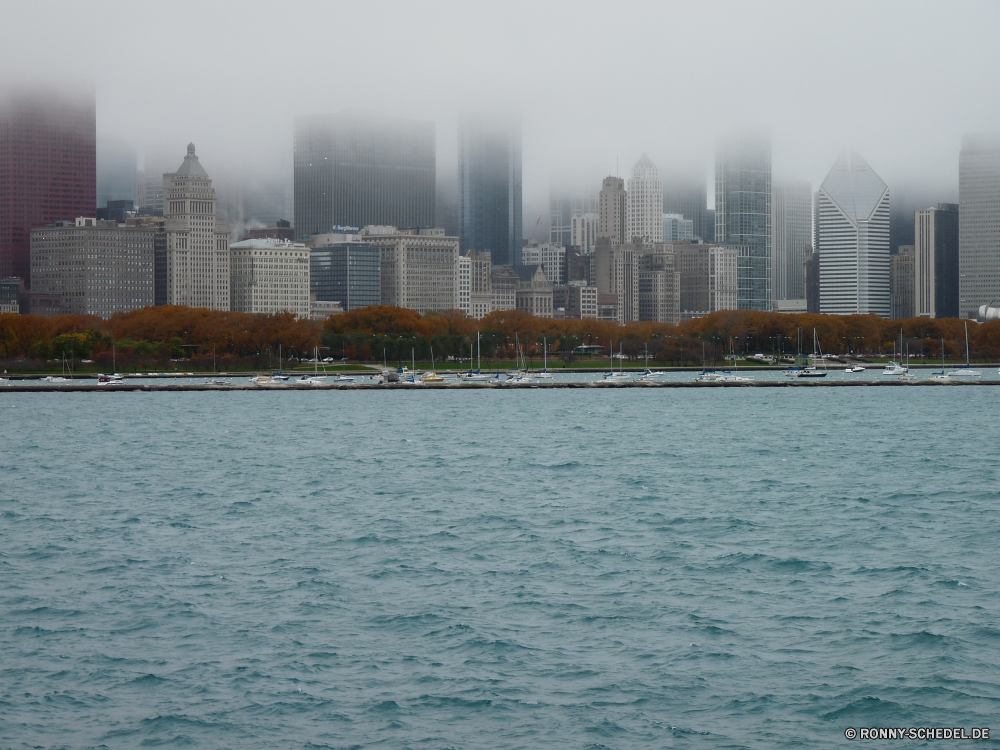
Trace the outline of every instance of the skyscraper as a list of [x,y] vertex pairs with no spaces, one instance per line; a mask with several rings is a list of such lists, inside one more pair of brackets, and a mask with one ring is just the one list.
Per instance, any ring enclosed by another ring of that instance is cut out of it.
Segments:
[[135,146],[127,141],[109,136],[101,136],[96,141],[96,174],[97,208],[104,208],[112,201],[130,200],[134,202],[137,200],[137,156]]
[[599,196],[598,223],[598,229],[597,236],[609,239],[611,245],[618,245],[626,242],[626,207],[627,195],[625,190],[624,181],[619,177],[609,176],[604,178]]
[[890,257],[890,292],[891,300],[890,317],[895,320],[912,318],[916,316],[914,291],[915,283],[915,272],[914,245],[903,245],[898,248],[898,253]]
[[521,130],[519,118],[512,116],[468,116],[461,121],[459,129],[459,178],[461,245],[465,250],[489,251],[494,265],[518,264],[522,239],[522,183]]
[[778,300],[806,299],[804,266],[805,254],[812,246],[812,191],[808,182],[794,181],[775,184],[773,188],[772,211],[773,253],[773,299]]
[[663,212],[667,214],[679,214],[693,223],[693,235],[707,242],[714,242],[714,221],[710,220],[707,204],[707,191],[704,178],[684,177],[672,175],[663,181]]
[[368,117],[350,114],[297,117],[295,121],[294,152],[294,226],[298,236],[335,232],[334,226],[390,225],[400,227],[431,227],[435,221],[435,132],[434,123],[387,117]]
[[738,248],[738,309],[770,311],[772,303],[771,274],[772,231],[771,222],[771,146],[769,136],[760,134],[733,135],[719,143],[716,154],[715,242]]
[[73,220],[81,216],[94,216],[96,211],[96,174],[95,169],[96,127],[94,91],[73,93],[20,90],[4,91],[0,96],[0,276],[17,275],[30,287],[30,229],[44,227],[59,220]]
[[658,170],[645,153],[634,166],[628,185],[627,206],[626,237],[628,242],[654,243],[663,241],[663,191]]
[[957,204],[939,204],[937,208],[929,208],[915,212],[915,280],[914,297],[915,315],[922,317],[959,317],[959,210]]
[[876,314],[886,318],[890,316],[889,261],[889,189],[859,155],[844,153],[836,162],[817,192],[816,218],[817,250],[819,254],[820,312],[826,314]]
[[166,185],[165,207],[167,242],[166,252],[167,278],[167,305],[180,305],[226,311],[230,309],[231,295],[229,226],[216,218],[216,197],[211,180],[196,156],[194,143],[190,143],[183,162]]
[[578,217],[598,213],[598,197],[596,193],[587,195],[562,192],[552,189],[550,193],[550,221],[549,242],[567,246],[575,243],[573,239],[573,228],[576,224]]
[[975,317],[979,307],[1000,299],[1000,134],[977,134],[963,137],[959,166],[959,255],[960,289],[959,312],[962,317]]

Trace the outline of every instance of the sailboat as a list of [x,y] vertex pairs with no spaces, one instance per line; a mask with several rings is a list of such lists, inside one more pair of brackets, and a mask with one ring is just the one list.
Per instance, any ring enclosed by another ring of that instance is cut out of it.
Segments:
[[[612,367],[611,371],[605,374],[602,382],[627,382],[630,376],[623,371],[623,360],[621,346],[621,340],[619,343],[619,354],[618,352],[620,370],[616,371],[614,368],[613,353],[612,356]],[[613,350],[610,346],[608,351],[613,352]]]
[[61,376],[48,376],[42,379],[44,382],[53,383],[67,383],[71,381],[65,377],[66,373],[66,363],[65,352],[63,352],[61,364],[62,366],[62,372]]
[[516,351],[515,349],[516,361],[515,369],[503,384],[526,384],[534,381],[528,373],[526,360],[520,346],[518,336],[516,332],[515,336],[516,342]]
[[939,372],[932,372],[929,377],[929,380],[936,382],[951,382],[950,374],[945,370],[945,355],[944,340],[942,337],[941,342],[941,348],[942,370]]
[[432,366],[431,370],[424,373],[420,378],[421,382],[428,383],[438,383],[443,382],[444,379],[435,372],[434,362],[433,347],[430,347],[430,351],[432,362]]
[[543,369],[540,371],[535,373],[534,377],[542,379],[552,379],[553,375],[547,371],[547,338],[543,336],[543,355],[544,359],[543,364]]
[[[798,372],[797,377],[802,378],[821,378],[827,376],[825,360],[822,359],[821,348],[817,354],[818,345],[816,330],[814,327],[813,335],[814,341],[813,360],[814,364],[806,367]],[[816,367],[815,362],[823,361],[823,371]]]
[[113,374],[109,375],[101,374],[98,375],[98,385],[124,385],[125,381],[122,375],[116,373],[116,349],[113,343]]
[[955,377],[981,377],[982,373],[979,369],[971,369],[970,364],[967,320],[965,323],[966,366],[953,366],[951,375]]
[[640,381],[649,382],[653,381],[658,376],[662,374],[661,372],[655,372],[650,370],[648,366],[648,344],[644,344],[645,362],[645,369],[639,379]]
[[728,355],[733,363],[733,370],[724,370],[720,372],[712,371],[706,371],[696,378],[696,382],[721,384],[734,383],[745,383],[754,382],[754,378],[746,376],[740,376],[738,373],[734,348],[730,339],[730,346],[731,354]]
[[314,347],[314,355],[313,359],[314,365],[314,374],[311,376],[305,375],[296,383],[297,385],[314,386],[321,386],[326,385],[326,376],[318,376],[318,347]]
[[473,371],[471,368],[471,346],[470,349],[470,371],[463,373],[458,377],[465,381],[486,381],[491,379],[489,375],[481,372],[481,349],[480,332],[477,330],[477,368]]
[[[889,376],[894,376],[898,377],[908,372],[908,367],[902,366],[901,362],[896,361],[895,341],[893,344],[893,358],[886,365],[881,374]],[[900,333],[900,347],[899,349],[900,359],[902,359],[903,349],[903,333],[901,328]]]

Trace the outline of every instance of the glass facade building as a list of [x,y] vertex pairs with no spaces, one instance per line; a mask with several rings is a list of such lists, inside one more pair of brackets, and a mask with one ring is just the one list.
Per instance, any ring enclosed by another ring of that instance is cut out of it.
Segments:
[[310,272],[311,294],[319,301],[339,301],[345,312],[368,306],[381,304],[380,249],[364,243],[346,242],[313,248],[310,257]]
[[12,275],[22,278],[30,289],[30,257],[31,229],[46,227],[56,221],[70,221],[82,216],[94,217],[96,210],[96,119],[94,91],[77,94],[43,91],[16,90],[0,95],[0,277]]
[[963,137],[959,163],[959,310],[962,317],[975,318],[980,306],[991,304],[1000,298],[1000,134],[977,134]]
[[771,207],[771,146],[769,137],[762,134],[743,134],[730,137],[720,142],[716,154],[715,242],[739,249],[738,270],[738,309],[770,311],[772,306],[771,269],[772,244]]
[[813,215],[811,186],[805,180],[774,184],[772,201],[773,261],[773,282],[772,291],[774,300],[797,300],[806,298],[805,279],[805,259],[812,246],[812,223]]
[[522,241],[522,173],[520,120],[515,117],[480,117],[463,118],[459,130],[460,247],[464,250],[490,251],[494,265],[519,264]]
[[435,129],[432,122],[338,114],[295,118],[294,139],[294,226],[298,237],[333,232],[335,226],[389,225],[399,227],[429,227],[434,225],[436,180]]

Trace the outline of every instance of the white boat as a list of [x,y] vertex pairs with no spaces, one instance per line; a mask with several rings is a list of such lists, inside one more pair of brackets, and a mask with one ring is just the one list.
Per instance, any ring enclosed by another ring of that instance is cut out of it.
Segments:
[[853,367],[846,368],[845,372],[852,373],[865,372],[866,368],[862,366],[858,365],[851,366]]
[[61,376],[47,376],[42,378],[42,382],[54,383],[59,384],[71,382],[69,379]]
[[115,374],[108,375],[102,374],[98,374],[98,385],[110,386],[125,385],[125,380],[121,375]]
[[0,377],[0,387],[5,386],[10,386],[13,384],[11,380],[5,377]]
[[529,375],[527,368],[526,361],[523,357],[517,333],[515,334],[516,342],[516,363],[515,370],[510,373],[508,378],[502,383],[505,385],[512,385],[525,384],[533,382],[533,378]]
[[887,364],[880,374],[888,376],[898,376],[908,372],[908,368],[901,366],[898,362],[892,361]]
[[745,383],[754,382],[753,378],[739,375],[730,371],[705,371],[696,377],[695,381],[705,383]]
[[934,382],[945,383],[951,382],[950,374],[945,370],[944,361],[944,338],[941,339],[942,351],[942,370],[939,372],[932,372],[929,377],[929,380]]
[[553,375],[547,371],[547,339],[543,336],[543,351],[544,361],[542,370],[534,374],[534,378],[545,379],[552,379]]
[[[612,370],[605,374],[601,382],[609,382],[613,383],[628,382],[632,376],[623,372],[623,364],[624,361],[621,355],[621,340],[619,343],[619,365],[622,369],[614,370],[613,365],[613,355],[612,358]],[[609,346],[609,352],[613,350]]]
[[981,377],[982,373],[979,369],[971,369],[970,364],[967,323],[966,321],[965,326],[966,360],[966,366],[956,366],[952,368],[951,375],[955,377]]
[[640,381],[649,382],[653,382],[661,373],[652,371],[646,368],[639,378]]
[[219,378],[215,378],[207,381],[206,380],[206,384],[215,385],[229,385],[229,381]]
[[430,350],[432,361],[432,368],[430,371],[423,373],[420,379],[422,383],[437,383],[444,382],[443,378],[435,372],[433,349],[431,346]]
[[827,376],[826,366],[825,361],[822,357],[821,349],[818,344],[816,331],[815,327],[813,332],[814,344],[814,349],[812,358],[813,362],[819,361],[823,363],[823,368],[822,370],[814,365],[810,365],[803,368],[797,373],[796,377],[801,378],[822,378]]
[[477,368],[475,371],[471,370],[471,345],[470,348],[470,371],[458,374],[461,381],[485,381],[490,380],[493,376],[481,372],[480,332],[477,330]]
[[916,376],[911,373],[907,370],[907,371],[900,374],[897,376],[897,380],[910,382],[917,380]]

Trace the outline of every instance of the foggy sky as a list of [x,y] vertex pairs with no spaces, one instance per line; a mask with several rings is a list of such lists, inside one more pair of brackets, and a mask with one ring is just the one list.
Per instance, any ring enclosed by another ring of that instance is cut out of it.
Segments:
[[934,200],[957,200],[957,163],[963,133],[1000,129],[1000,4],[989,2],[614,2],[247,2],[54,2],[2,0],[0,82],[42,80],[96,87],[99,133],[134,141],[154,169],[175,169],[191,140],[209,174],[290,173],[293,116],[346,109],[397,114],[437,122],[439,174],[455,169],[455,117],[468,106],[519,108],[523,124],[524,225],[529,227],[546,207],[550,184],[599,189],[600,177],[618,172],[626,176],[643,151],[666,173],[710,170],[716,136],[740,127],[770,128],[775,179],[807,179],[816,189],[841,149],[854,146],[896,194],[925,195]]

